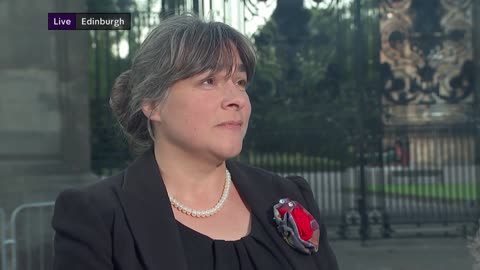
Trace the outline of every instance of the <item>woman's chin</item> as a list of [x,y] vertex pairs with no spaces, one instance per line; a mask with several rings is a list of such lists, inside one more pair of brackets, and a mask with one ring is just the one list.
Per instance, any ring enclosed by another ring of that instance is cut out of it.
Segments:
[[217,155],[223,159],[229,159],[238,156],[241,152],[242,148],[242,144],[240,143],[241,144],[236,144],[226,145],[217,150]]

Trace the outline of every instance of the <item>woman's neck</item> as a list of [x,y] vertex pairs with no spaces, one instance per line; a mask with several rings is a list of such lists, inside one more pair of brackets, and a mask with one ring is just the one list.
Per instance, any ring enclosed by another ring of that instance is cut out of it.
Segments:
[[193,204],[200,198],[204,198],[207,202],[210,200],[217,200],[218,195],[222,193],[225,181],[226,173],[225,161],[210,161],[204,158],[197,157],[180,149],[166,146],[160,146],[156,145],[154,148],[155,154],[155,158],[159,167],[163,180],[169,194],[187,205],[190,200]]

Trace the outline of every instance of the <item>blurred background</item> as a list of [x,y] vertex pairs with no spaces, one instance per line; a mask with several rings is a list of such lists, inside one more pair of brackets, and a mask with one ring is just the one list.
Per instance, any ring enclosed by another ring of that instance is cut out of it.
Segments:
[[[467,249],[468,237],[475,235],[480,215],[480,87],[477,80],[480,74],[480,19],[480,0],[102,0],[62,1],[0,0],[0,149],[0,270],[50,269],[53,233],[49,224],[56,195],[65,188],[89,183],[119,172],[135,159],[110,112],[108,103],[111,86],[118,75],[129,68],[131,57],[153,26],[160,24],[165,16],[189,11],[210,19],[226,22],[249,37],[256,48],[258,59],[256,74],[248,89],[253,109],[249,130],[239,160],[284,175],[301,175],[309,181],[328,228],[330,238],[342,269],[472,269],[474,262]],[[130,12],[132,17],[131,30],[111,31],[47,31],[47,12]]]

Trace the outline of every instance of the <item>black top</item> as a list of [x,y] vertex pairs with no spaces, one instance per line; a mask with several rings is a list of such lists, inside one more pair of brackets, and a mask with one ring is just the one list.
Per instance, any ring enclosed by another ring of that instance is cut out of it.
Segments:
[[[249,166],[235,161],[227,161],[226,165],[232,176],[232,181],[251,210],[251,215],[255,217],[251,235],[240,242],[234,243],[216,242],[210,245],[208,241],[194,241],[199,245],[205,245],[213,248],[205,249],[183,243],[185,238],[190,242],[194,237],[185,237],[177,224],[152,148],[137,159],[126,169],[119,174],[85,187],[69,189],[61,193],[57,199],[52,224],[55,231],[55,239],[54,246],[55,254],[53,270],[190,270],[188,264],[196,263],[195,254],[203,254],[210,249],[212,255],[198,256],[200,263],[205,260],[217,269],[236,269],[229,266],[221,267],[230,262],[221,252],[229,251],[240,255],[237,264],[243,263],[241,269],[249,268],[243,264],[246,260],[258,269],[273,269],[276,262],[282,266],[280,269],[323,270],[338,270],[336,259],[329,245],[324,224],[308,182],[301,177],[292,177],[284,178],[267,171]],[[319,251],[311,255],[302,254],[290,247],[277,231],[273,216],[273,206],[282,198],[289,198],[302,204],[316,219],[320,224],[320,234]],[[186,253],[185,246],[189,249]]]
[[218,270],[262,270],[267,269],[290,270],[292,269],[286,260],[281,255],[264,231],[254,216],[252,214],[250,233],[238,240],[230,241],[213,239],[205,235],[190,228],[178,221],[177,222],[185,251],[185,255],[188,267],[188,270],[203,270],[207,269]]

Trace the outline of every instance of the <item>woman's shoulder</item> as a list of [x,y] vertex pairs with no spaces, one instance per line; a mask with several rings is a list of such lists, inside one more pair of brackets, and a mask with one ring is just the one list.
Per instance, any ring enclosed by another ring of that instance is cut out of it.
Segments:
[[122,172],[115,175],[101,179],[97,181],[79,186],[67,188],[58,194],[55,204],[56,204],[56,208],[62,207],[76,209],[76,208],[83,209],[91,209],[97,212],[102,216],[111,216],[114,211],[113,210],[119,206],[117,199],[117,190],[121,187],[123,180],[123,172]]
[[73,265],[83,269],[113,269],[111,260],[113,242],[112,233],[117,215],[120,209],[119,203],[115,198],[115,189],[120,186],[122,176],[119,174],[82,186],[69,188],[61,192],[56,199],[54,213],[50,224],[55,231],[55,269],[70,269]]
[[256,182],[258,180],[262,180],[269,181],[274,180],[276,184],[277,183],[284,184],[286,180],[288,182],[289,182],[286,178],[274,172],[267,170],[266,169],[254,166],[238,161],[229,161],[229,166],[234,166],[241,171],[247,175],[252,178],[255,178]]
[[98,178],[99,180],[82,185],[68,188],[61,193],[81,193],[89,196],[93,198],[107,198],[114,195],[116,189],[121,188],[123,182],[123,178],[124,172],[121,172],[111,176]]
[[261,168],[246,164],[242,162],[236,161],[231,161],[231,163],[248,175],[252,177],[257,183],[267,185],[271,188],[278,190],[283,193],[294,193],[295,195],[299,195],[298,191],[299,193],[308,192],[310,189],[310,185],[303,177],[290,175],[286,175],[284,176],[274,172]]
[[231,160],[227,161],[227,167],[229,167],[234,166],[243,172],[250,175],[258,176],[261,178],[270,178],[280,176],[275,173],[271,171],[258,167],[253,166],[249,164],[240,161],[234,160]]

